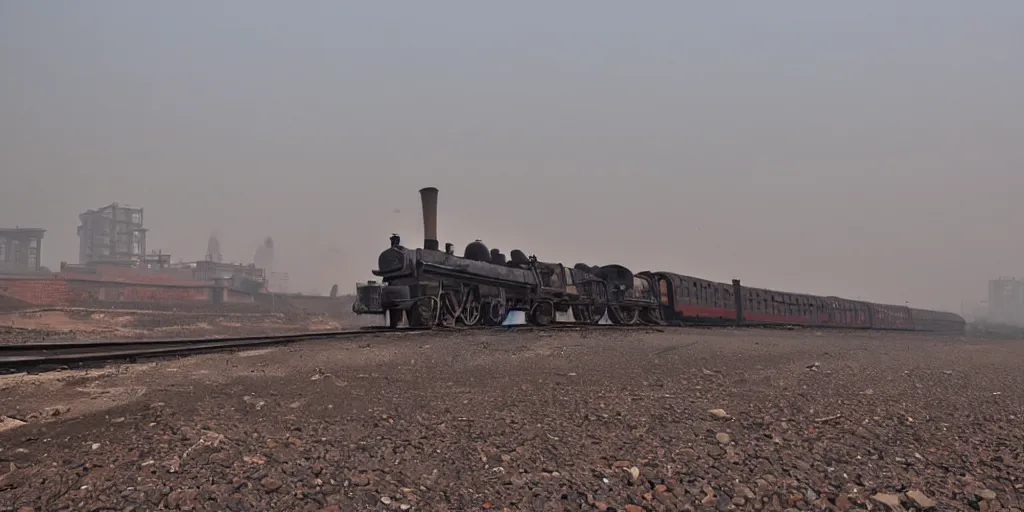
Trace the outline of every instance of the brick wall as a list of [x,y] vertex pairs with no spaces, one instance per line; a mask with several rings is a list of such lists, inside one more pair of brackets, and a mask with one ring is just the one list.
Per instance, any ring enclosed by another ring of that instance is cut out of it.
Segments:
[[98,265],[87,269],[77,269],[69,268],[62,274],[66,279],[85,280],[95,280],[107,282],[123,282],[137,284],[170,284],[194,286],[210,285],[208,281],[198,281],[194,279],[191,269],[143,269],[123,267]]
[[35,306],[46,305],[56,305],[61,306],[68,305],[72,295],[65,280],[52,278],[0,278],[0,294]]
[[[149,302],[211,302],[213,290],[210,285],[185,286],[181,285],[146,284],[110,282],[90,279],[40,278],[0,278],[0,295],[34,306],[77,306],[88,307],[99,303],[122,302],[142,303]],[[243,298],[239,297],[234,300],[240,303]]]

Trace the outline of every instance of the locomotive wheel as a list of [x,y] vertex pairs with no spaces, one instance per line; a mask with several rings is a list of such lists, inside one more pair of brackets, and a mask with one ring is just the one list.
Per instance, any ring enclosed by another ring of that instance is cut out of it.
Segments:
[[440,296],[441,306],[441,314],[438,320],[438,325],[455,326],[460,314],[460,307],[461,301],[459,295],[453,291],[443,291]]
[[426,327],[433,326],[437,320],[438,302],[434,297],[421,297],[408,311],[408,315],[409,325],[413,327]]
[[555,316],[554,311],[554,305],[550,302],[542,301],[534,304],[530,311],[531,323],[537,326],[546,326],[552,324]]
[[598,323],[604,315],[606,309],[605,305],[597,304],[591,305],[582,305],[572,306],[573,312],[577,322],[578,323],[589,325]]
[[665,322],[663,318],[661,308],[657,307],[645,308],[640,311],[640,318],[641,322],[651,325],[665,325]]
[[609,315],[613,324],[624,325],[633,325],[638,322],[639,312],[638,308],[623,306],[612,306],[609,311]]
[[479,296],[479,291],[474,288],[472,288],[467,291],[466,300],[461,313],[461,318],[466,326],[472,326],[476,325],[480,322],[482,314],[482,305]]
[[483,305],[484,318],[484,322],[486,325],[497,326],[502,324],[505,320],[507,316],[507,309],[505,303],[500,299],[492,299]]

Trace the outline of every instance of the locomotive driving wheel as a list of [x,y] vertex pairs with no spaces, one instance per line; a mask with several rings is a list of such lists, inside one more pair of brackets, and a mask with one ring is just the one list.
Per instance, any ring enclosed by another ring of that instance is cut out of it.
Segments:
[[500,298],[492,298],[482,305],[482,309],[484,324],[494,326],[500,325],[505,321],[508,312],[506,302]]
[[633,325],[637,323],[639,319],[639,309],[634,307],[624,306],[612,306],[609,311],[612,322],[619,325]]
[[456,322],[460,315],[461,311],[460,303],[462,304],[459,295],[455,291],[447,290],[441,293],[440,298],[442,308],[440,317],[438,321],[439,324],[450,327],[455,326]]
[[531,323],[537,326],[547,326],[554,322],[555,314],[554,304],[548,301],[541,301],[534,304],[530,312]]
[[573,313],[578,323],[590,325],[591,324],[597,324],[601,320],[605,313],[606,307],[602,304],[593,304],[589,305],[578,305],[572,306]]
[[663,314],[660,307],[653,307],[651,308],[644,308],[640,313],[640,321],[646,324],[653,325],[665,325]]
[[479,290],[474,287],[467,290],[465,294],[465,301],[461,313],[461,318],[466,326],[473,326],[478,324],[481,319],[483,306],[481,302]]

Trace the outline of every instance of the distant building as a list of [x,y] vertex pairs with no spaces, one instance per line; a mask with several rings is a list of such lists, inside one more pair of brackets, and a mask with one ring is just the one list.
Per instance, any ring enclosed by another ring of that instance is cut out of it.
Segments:
[[32,273],[41,271],[41,243],[45,230],[34,228],[0,228],[0,273]]
[[1016,324],[1024,324],[1024,281],[1010,278],[1001,278],[989,281],[989,295],[988,300],[989,318],[995,321]]
[[265,270],[252,264],[247,264],[224,263],[205,260],[193,262],[174,264],[171,268],[187,268],[191,269],[193,279],[197,281],[209,281],[216,280],[228,283],[231,287],[251,293],[258,293],[265,290],[267,282]]
[[123,262],[135,265],[140,264],[146,254],[146,230],[143,226],[143,209],[120,205],[116,202],[95,210],[90,210],[79,215],[81,223],[77,230],[80,241],[79,264],[95,262]]
[[218,262],[218,263],[222,261],[222,256],[220,248],[220,244],[219,240],[215,235],[211,235],[208,241],[208,245],[206,257],[206,261]]
[[140,267],[151,269],[161,269],[171,267],[171,255],[168,253],[164,253],[161,251],[152,251],[144,256]]
[[256,250],[253,261],[256,266],[265,269],[269,272],[273,270],[274,266],[274,244],[272,238],[267,237],[262,244]]
[[288,274],[283,272],[271,272],[269,275],[267,285],[267,291],[274,293],[282,293],[284,294],[289,293]]
[[237,277],[243,278],[264,283],[266,282],[266,277],[264,269],[257,267],[253,264],[242,264],[226,263],[210,261],[197,261],[193,264],[193,277],[197,280],[204,280],[223,279]]

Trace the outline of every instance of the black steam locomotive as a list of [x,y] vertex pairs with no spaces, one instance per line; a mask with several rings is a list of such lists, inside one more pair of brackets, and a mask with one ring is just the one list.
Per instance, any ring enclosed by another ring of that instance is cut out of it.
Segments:
[[621,265],[591,267],[582,263],[569,268],[559,263],[545,263],[519,250],[511,251],[508,258],[497,249],[488,249],[479,239],[467,245],[462,256],[455,255],[452,244],[446,244],[445,250],[439,250],[436,227],[438,189],[431,187],[420,190],[423,210],[425,238],[422,250],[403,247],[399,235],[392,235],[390,247],[378,256],[378,268],[372,273],[382,279],[383,285],[373,282],[357,285],[357,299],[352,310],[358,314],[388,314],[391,327],[397,327],[404,316],[410,326],[457,325],[501,325],[512,311],[522,311],[530,324],[544,326],[563,318],[582,323],[644,324],[663,324],[662,309],[657,293],[654,276],[647,272],[635,274]]

